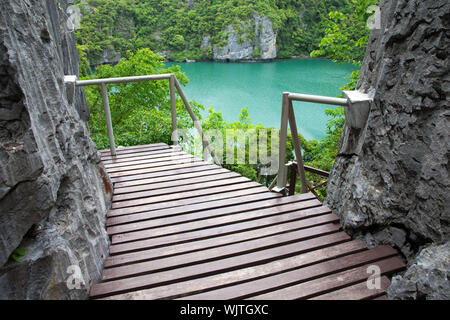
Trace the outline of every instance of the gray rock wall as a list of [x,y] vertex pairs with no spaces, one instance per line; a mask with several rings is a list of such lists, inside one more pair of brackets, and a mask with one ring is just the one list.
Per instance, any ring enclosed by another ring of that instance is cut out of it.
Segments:
[[[64,31],[66,1],[11,0],[0,2],[0,299],[78,299],[87,297],[91,282],[99,279],[104,257],[108,254],[108,237],[104,227],[106,210],[110,204],[111,184],[101,164],[99,155],[78,112],[86,103],[81,92],[76,93],[75,108],[68,105],[63,79],[64,75],[78,71],[78,61],[72,35]],[[7,258],[18,247],[25,249],[26,254],[19,263]]]
[[[365,128],[358,130],[344,126],[340,149],[329,180],[326,203],[340,216],[345,229],[356,237],[363,238],[370,247],[385,243],[393,245],[400,250],[411,265],[415,265],[417,254],[430,245],[448,243],[450,236],[450,185],[448,160],[450,152],[450,72],[450,2],[446,0],[381,0],[381,29],[372,31],[358,84],[358,90],[374,94],[374,99]],[[427,251],[427,255],[435,255],[436,259],[450,259],[449,246],[433,246]],[[445,297],[443,293],[436,292],[431,296],[421,291],[424,286],[416,285],[415,297],[432,298]],[[444,284],[449,279],[441,273],[441,280]],[[407,296],[391,294],[391,298],[404,298]],[[402,281],[398,277],[395,286]],[[400,291],[391,289],[391,293]]]
[[[228,44],[220,49],[217,45],[213,45],[213,59],[219,61],[230,61],[253,60],[270,60],[276,58],[277,54],[276,43],[277,34],[273,29],[271,20],[269,18],[255,14],[253,18],[254,21],[247,21],[248,25],[254,24],[254,33],[256,37],[253,41],[247,34],[240,34],[231,25],[227,27],[226,32],[228,32]],[[253,56],[253,53],[257,48],[260,52],[260,56]],[[244,41],[240,42],[238,38],[243,37]],[[202,49],[206,46],[203,40]]]

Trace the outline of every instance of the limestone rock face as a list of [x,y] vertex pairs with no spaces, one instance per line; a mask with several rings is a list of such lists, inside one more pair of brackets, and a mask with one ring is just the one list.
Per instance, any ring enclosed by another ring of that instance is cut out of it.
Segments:
[[450,241],[442,245],[432,245],[422,250],[413,263],[408,269],[403,276],[398,275],[392,279],[392,283],[388,290],[388,296],[394,299],[416,299],[439,300],[450,300]]
[[380,4],[381,10],[381,28],[372,31],[357,88],[366,93],[371,93],[375,97],[364,129],[353,129],[345,125],[342,136],[340,150],[329,179],[326,202],[341,218],[344,228],[355,236],[365,239],[369,246],[387,243],[399,249],[411,264],[420,250],[433,243],[445,243],[450,237],[450,185],[448,161],[450,152],[450,127],[449,123],[450,87],[450,3],[446,0],[382,0]]
[[[72,35],[64,29],[66,1],[42,0],[0,1],[0,242],[0,299],[51,299],[86,298],[91,282],[99,279],[104,257],[108,254],[108,237],[104,227],[106,210],[110,204],[111,184],[100,161],[100,156],[80,116],[86,102],[80,90],[76,92],[74,108],[68,104],[63,79],[65,74],[74,74],[78,69],[78,57]],[[8,258],[17,247],[25,249],[26,253],[21,262],[16,262]]]
[[120,61],[122,57],[121,54],[113,50],[107,50],[103,52],[102,53],[102,57],[94,64],[92,65],[97,66],[107,64],[115,65],[116,64]]
[[[264,16],[262,17],[257,14],[253,15],[253,21],[248,21],[247,25],[254,24],[254,33],[257,38],[253,39],[246,33],[239,35],[232,25],[229,25],[226,30],[228,34],[228,41],[227,45],[221,48],[213,44],[213,59],[220,61],[228,61],[251,60],[255,59],[262,60],[268,60],[276,58],[277,54],[276,43],[277,34],[273,29],[272,23],[270,19]],[[254,55],[256,48],[261,52],[259,56]],[[204,48],[206,44],[202,43],[202,47]]]

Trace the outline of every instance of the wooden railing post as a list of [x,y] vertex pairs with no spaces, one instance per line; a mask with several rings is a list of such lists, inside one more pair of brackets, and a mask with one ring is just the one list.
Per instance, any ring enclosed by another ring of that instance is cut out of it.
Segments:
[[176,77],[174,77],[174,81],[175,87],[185,106],[190,116],[194,123],[194,125],[201,137],[204,151],[208,150],[213,159],[213,160],[216,164],[220,164],[220,163],[211,147],[209,143],[206,139],[202,129],[202,127],[191,107]]
[[288,125],[289,111],[289,93],[284,91],[282,99],[282,104],[281,123],[280,130],[279,153],[279,164],[277,180],[277,184],[273,191],[283,193],[285,190],[287,179],[287,169],[285,165],[286,153],[287,129]]
[[289,177],[290,175],[289,182],[289,193],[288,191],[289,196],[291,196],[295,194],[295,190],[297,173],[297,165],[295,162],[291,162],[288,166],[290,169]]
[[194,124],[202,139],[203,151],[206,156],[208,151],[216,164],[220,165],[221,163],[217,158],[208,140],[204,134],[201,125],[191,107],[175,75],[176,74],[159,74],[155,75],[137,76],[101,79],[84,80],[78,81],[73,77],[66,77],[65,82],[67,83],[75,81],[75,86],[82,86],[99,85],[101,89],[107,128],[109,142],[110,144],[111,155],[116,156],[116,151],[110,109],[106,85],[109,84],[147,81],[162,80],[169,80],[170,97],[171,105],[172,131],[172,140],[174,145],[178,145],[177,123],[176,100],[176,91],[177,91],[185,106]]
[[100,85],[102,94],[102,98],[104,110],[107,129],[107,131],[110,147],[111,155],[114,156],[116,155],[116,149],[115,145],[113,129],[111,115],[108,96],[106,84],[105,83],[101,83]]
[[300,178],[301,186],[301,193],[307,193],[308,189],[303,161],[298,133],[296,123],[295,115],[293,109],[292,101],[289,99],[289,121],[293,142],[295,154],[297,161],[297,165],[296,165],[298,173]]
[[175,90],[175,75],[172,74],[169,79],[170,98],[171,104],[172,127],[172,141],[174,146],[178,146],[177,121],[176,101]]

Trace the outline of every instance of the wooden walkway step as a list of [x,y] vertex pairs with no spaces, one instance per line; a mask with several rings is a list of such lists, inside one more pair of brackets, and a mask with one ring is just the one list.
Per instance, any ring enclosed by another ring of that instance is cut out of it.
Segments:
[[[283,197],[236,173],[206,162],[162,143],[157,144],[119,148],[114,158],[108,150],[100,151],[103,163],[114,184],[113,205],[107,216],[107,231],[111,238],[110,255],[105,261],[101,282],[92,286],[90,296],[95,299],[319,299],[386,299],[386,290],[390,283],[388,276],[403,269],[405,265],[395,250],[386,245],[369,250],[361,241],[352,239],[340,227],[339,218],[311,194]],[[369,266],[377,265],[380,271],[379,286],[374,288],[367,286]]]

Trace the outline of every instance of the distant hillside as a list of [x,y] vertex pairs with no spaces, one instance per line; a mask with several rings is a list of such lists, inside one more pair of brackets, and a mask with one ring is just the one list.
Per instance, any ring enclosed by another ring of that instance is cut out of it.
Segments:
[[284,58],[299,55],[307,55],[317,47],[325,32],[329,12],[337,10],[344,13],[353,12],[355,0],[178,0],[78,0],[82,15],[81,28],[76,33],[77,43],[91,64],[114,63],[126,54],[126,50],[135,50],[146,47],[174,61],[197,60],[236,60]]

